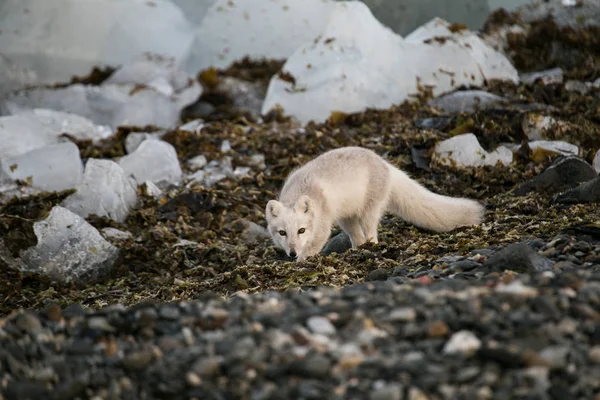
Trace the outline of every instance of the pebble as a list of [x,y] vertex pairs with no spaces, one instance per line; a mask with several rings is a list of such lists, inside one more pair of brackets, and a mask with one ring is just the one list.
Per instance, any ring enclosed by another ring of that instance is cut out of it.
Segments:
[[471,355],[478,350],[481,346],[481,342],[473,332],[463,330],[458,332],[454,333],[451,337],[446,343],[442,351],[447,354],[461,353],[467,355]]
[[313,333],[325,335],[333,335],[336,333],[336,329],[331,322],[327,318],[320,316],[312,316],[307,321],[307,326]]

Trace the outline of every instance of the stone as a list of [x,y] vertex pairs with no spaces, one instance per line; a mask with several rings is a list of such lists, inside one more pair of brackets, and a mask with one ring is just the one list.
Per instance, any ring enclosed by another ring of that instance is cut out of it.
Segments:
[[9,157],[15,157],[33,150],[60,143],[60,135],[67,134],[78,140],[91,140],[95,142],[109,137],[113,134],[109,127],[96,125],[87,119],[73,114],[44,109],[34,109],[25,111],[12,115],[0,116],[0,123],[0,158]]
[[115,228],[107,227],[101,230],[102,235],[107,239],[117,241],[124,241],[128,239],[133,237],[133,235],[129,232],[120,230]]
[[473,113],[480,109],[493,108],[500,108],[508,106],[508,100],[502,97],[480,90],[467,90],[465,91],[456,91],[433,99],[428,102],[429,105],[438,108],[447,113],[455,114],[456,113]]
[[595,169],[581,158],[574,156],[564,156],[556,159],[541,173],[532,179],[517,186],[513,191],[515,195],[521,196],[533,191],[551,194],[559,192],[575,187],[581,183],[589,181],[597,176]]
[[513,160],[513,152],[504,146],[499,146],[496,150],[489,152],[485,151],[481,146],[476,136],[470,132],[465,134],[458,135],[440,142],[436,144],[432,158],[432,162],[444,165],[448,165],[460,167],[495,165],[499,162],[504,165],[509,165]]
[[534,154],[537,152],[558,154],[568,156],[579,156],[579,150],[578,146],[562,141],[535,140],[528,143],[528,145]]
[[32,150],[14,157],[6,157],[0,161],[0,176],[12,180],[28,181],[34,187],[46,191],[61,191],[76,188],[81,182],[83,178],[83,166],[78,146],[71,142],[63,142]]
[[193,51],[184,63],[186,71],[193,73],[211,68],[225,68],[235,61],[247,57],[255,59],[286,59],[302,44],[311,41],[318,36],[326,24],[335,2],[328,0],[286,0],[275,2],[265,2],[261,0],[246,0],[234,3],[227,0],[217,0],[207,11],[195,32],[195,39],[192,47]]
[[495,291],[498,293],[506,294],[512,297],[533,298],[537,297],[539,293],[538,289],[524,284],[521,280],[515,280],[507,284],[501,283],[496,286]]
[[178,185],[182,180],[183,176],[175,148],[170,144],[162,140],[148,139],[140,144],[134,152],[121,158],[119,164],[123,169],[126,175],[132,177],[139,185],[147,181],[154,182],[159,188],[170,185]]
[[50,2],[43,0],[5,0],[2,5],[0,20],[2,31],[0,38],[0,48],[3,54],[19,65],[35,72],[42,83],[68,82],[72,76],[88,74],[93,67],[104,65],[122,65],[128,62],[132,54],[137,56],[146,53],[161,54],[182,61],[188,57],[194,38],[193,27],[179,7],[168,1],[156,1],[150,2],[138,0],[123,2],[104,0],[79,1],[75,0],[58,0]]
[[306,321],[307,326],[313,333],[325,335],[334,335],[336,332],[336,330],[332,323],[326,317],[318,316],[312,316]]
[[47,276],[54,280],[65,283],[78,282],[93,280],[106,274],[112,266],[118,255],[118,249],[106,241],[95,228],[88,223],[81,217],[60,206],[54,206],[46,219],[36,222],[33,227],[38,244],[20,252],[22,263],[21,268],[23,272],[31,272]]
[[535,72],[521,74],[520,78],[522,82],[528,84],[532,84],[538,82],[538,81],[545,85],[554,84],[558,84],[563,83],[563,70],[560,68],[553,68],[547,70]]
[[125,139],[125,149],[127,154],[133,153],[139,146],[142,142],[148,139],[160,139],[160,133],[134,132],[130,132]]
[[[580,28],[584,26],[600,26],[600,3],[596,0],[577,1],[569,0],[565,7],[564,0],[550,0],[541,2],[531,2],[518,9],[520,17],[525,23],[530,23],[537,20],[542,20],[550,18],[560,27],[567,27]],[[576,7],[568,5],[577,5]]]
[[260,240],[269,239],[270,235],[267,230],[267,229],[251,221],[244,221],[244,225],[245,225],[244,229],[242,233],[242,237],[245,243],[253,243]]
[[592,82],[584,82],[576,80],[568,80],[565,84],[565,90],[578,93],[582,95],[588,94],[593,85]]
[[402,385],[398,384],[387,384],[383,386],[372,391],[369,397],[370,400],[403,400],[403,395],[404,389]]
[[443,352],[447,354],[451,354],[460,353],[466,355],[471,355],[475,353],[481,346],[481,342],[474,333],[466,330],[455,332],[446,343],[443,348]]
[[594,203],[600,202],[600,176],[597,177],[576,187],[555,195],[552,200],[554,203],[567,204]]
[[120,126],[153,126],[166,129],[175,128],[179,123],[179,116],[181,109],[177,102],[157,91],[149,87],[130,84],[94,86],[94,85],[73,84],[66,87],[52,88],[43,87],[23,90],[8,96],[0,106],[0,112],[8,114],[14,114],[37,108],[44,108],[76,114],[89,119],[98,125],[107,125],[114,131]]
[[567,133],[567,131],[574,128],[569,123],[558,120],[550,116],[529,113],[525,115],[521,124],[523,131],[530,141],[541,141],[547,139],[549,132],[553,132],[555,136],[561,136]]
[[600,174],[600,150],[598,150],[594,156],[592,165],[596,172]]
[[65,199],[60,205],[85,218],[91,214],[107,217],[119,222],[123,222],[137,202],[137,196],[136,189],[118,164],[110,160],[98,159],[89,159],[86,165],[82,182],[77,188],[76,192]]
[[488,258],[484,263],[482,268],[490,272],[495,271],[501,272],[505,270],[510,270],[521,273],[530,273],[547,271],[552,270],[553,262],[545,257],[542,256],[530,246],[526,243],[523,242],[519,243],[512,243]]
[[341,254],[346,251],[352,248],[352,245],[349,237],[346,233],[342,231],[331,239],[326,244],[320,254],[327,256],[333,253]]
[[198,134],[201,133],[202,129],[205,125],[203,119],[196,119],[191,121],[190,121],[185,124],[181,125],[178,129],[180,130]]
[[239,112],[245,112],[254,118],[259,118],[265,95],[262,85],[258,83],[245,81],[234,77],[225,77],[220,79],[218,84],[214,91],[224,95],[231,100],[233,109]]
[[[396,34],[376,20],[366,5],[358,1],[345,1],[336,3],[326,26],[317,38],[303,44],[288,58],[281,72],[271,78],[261,113],[266,114],[277,106],[281,107],[285,113],[304,123],[311,121],[322,122],[328,119],[332,112],[352,113],[362,111],[368,108],[379,109],[403,102],[419,92],[419,87],[430,86],[435,97],[464,85],[475,86],[483,84],[485,80],[502,79],[518,82],[518,73],[504,56],[487,46],[473,32],[451,30],[448,23],[438,18],[433,19],[404,38]],[[438,65],[444,65],[444,72],[440,73]]]

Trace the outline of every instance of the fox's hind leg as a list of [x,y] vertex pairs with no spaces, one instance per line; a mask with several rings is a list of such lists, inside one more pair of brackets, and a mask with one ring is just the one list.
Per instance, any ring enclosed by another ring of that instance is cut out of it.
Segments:
[[356,218],[348,218],[337,221],[342,230],[347,233],[350,238],[353,249],[361,245],[365,242],[365,238],[358,219]]

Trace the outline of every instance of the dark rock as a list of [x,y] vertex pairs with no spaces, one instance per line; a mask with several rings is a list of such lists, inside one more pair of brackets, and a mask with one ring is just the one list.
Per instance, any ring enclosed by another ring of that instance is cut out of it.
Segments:
[[449,117],[431,117],[429,118],[417,119],[414,123],[415,126],[420,129],[435,130],[442,130],[451,125],[452,119]]
[[518,196],[521,196],[534,191],[547,194],[557,193],[575,187],[580,184],[595,178],[597,174],[593,167],[582,159],[575,156],[568,156],[558,158],[539,175],[515,188],[513,193]]
[[552,201],[555,203],[566,204],[572,204],[585,203],[600,202],[600,176],[597,177],[576,187],[554,196]]
[[389,274],[388,270],[387,270],[383,268],[379,268],[370,272],[367,276],[365,280],[368,281],[384,281],[388,278]]
[[508,246],[489,258],[481,267],[488,272],[510,270],[521,273],[530,273],[551,270],[553,265],[552,261],[540,255],[526,243],[516,243]]
[[347,250],[353,248],[349,236],[344,232],[342,232],[332,238],[325,246],[321,253],[321,254],[326,256],[334,253],[341,254]]

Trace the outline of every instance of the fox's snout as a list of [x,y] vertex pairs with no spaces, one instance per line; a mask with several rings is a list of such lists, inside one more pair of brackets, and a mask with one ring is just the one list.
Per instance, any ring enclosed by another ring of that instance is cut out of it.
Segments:
[[296,258],[297,256],[297,255],[296,251],[291,249],[289,253],[289,256],[293,258]]

